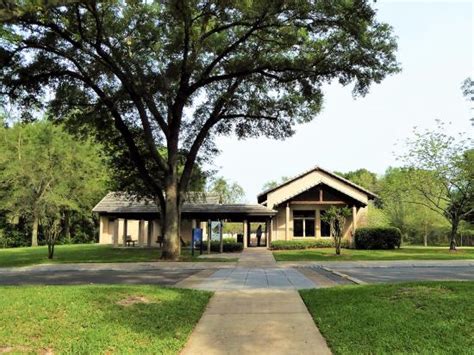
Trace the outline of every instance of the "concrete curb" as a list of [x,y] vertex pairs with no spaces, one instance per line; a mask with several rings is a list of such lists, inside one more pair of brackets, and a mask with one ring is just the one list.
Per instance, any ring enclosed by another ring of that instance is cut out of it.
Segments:
[[362,285],[369,284],[366,282],[361,280],[343,273],[339,272],[325,266],[321,266],[321,268],[333,274],[346,279],[356,284]]

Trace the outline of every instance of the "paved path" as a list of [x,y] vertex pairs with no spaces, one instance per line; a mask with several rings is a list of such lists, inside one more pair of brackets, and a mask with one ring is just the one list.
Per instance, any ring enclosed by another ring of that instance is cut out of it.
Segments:
[[[182,354],[264,354],[332,354],[295,288],[319,287],[312,280],[296,270],[278,268],[271,252],[263,249],[245,249],[235,269],[219,270],[210,275],[196,275],[189,278],[196,282],[194,288],[217,290],[206,310],[192,334]],[[189,280],[185,280],[181,285]]]
[[177,287],[190,288],[215,291],[234,290],[244,290],[267,289],[288,290],[314,288],[325,287],[348,283],[344,278],[336,277],[330,273],[319,268],[311,269],[305,269],[302,273],[294,268],[282,268],[278,266],[271,252],[264,248],[250,248],[243,251],[236,268],[219,269],[213,272],[206,270],[190,277],[176,284]]

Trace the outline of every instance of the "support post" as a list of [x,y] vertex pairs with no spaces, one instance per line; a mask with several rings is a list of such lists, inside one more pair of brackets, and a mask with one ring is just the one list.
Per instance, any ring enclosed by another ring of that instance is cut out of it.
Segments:
[[144,240],[145,230],[144,232],[145,221],[142,219],[139,220],[138,235],[138,246],[143,246],[144,244]]
[[352,224],[352,232],[351,241],[350,243],[353,248],[355,245],[355,234],[357,226],[357,207],[354,205],[353,204],[352,211],[352,215],[353,219]]
[[321,212],[319,208],[317,208],[315,212],[315,223],[316,233],[316,237],[321,237],[321,216],[320,212]]
[[128,221],[125,217],[125,219],[123,219],[123,245],[125,248],[126,244],[126,237],[128,233]]
[[285,213],[285,240],[288,240],[289,238],[289,233],[290,215],[290,207],[289,203],[286,204]]
[[245,250],[248,247],[247,242],[247,220],[244,220],[243,223],[243,246]]
[[104,239],[103,240],[104,230],[104,219],[106,219],[106,217],[100,216],[99,219],[99,244],[101,244],[102,243]]
[[271,247],[271,243],[273,238],[273,227],[274,229],[273,222],[273,218],[271,218],[270,221],[270,226],[268,239],[267,244],[268,242],[267,248],[270,248]]
[[115,218],[113,226],[113,243],[114,247],[116,247],[118,246],[119,230],[119,219],[117,218]]
[[220,253],[223,253],[223,224],[222,220],[219,220],[219,227],[220,243]]
[[150,220],[146,223],[148,224],[147,233],[147,246],[150,247],[151,247],[151,244],[153,232],[153,220]]
[[211,245],[212,221],[210,220],[208,220],[208,225],[207,242],[207,253],[210,254],[211,252]]
[[267,247],[268,249],[269,239],[269,221],[268,218],[265,222],[265,247]]

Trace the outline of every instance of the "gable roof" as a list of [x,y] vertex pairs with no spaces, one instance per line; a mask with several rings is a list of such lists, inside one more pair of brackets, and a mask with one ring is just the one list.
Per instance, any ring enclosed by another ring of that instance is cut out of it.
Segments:
[[[159,213],[159,208],[152,200],[144,198],[139,200],[135,196],[122,192],[110,192],[91,210],[96,213],[127,214],[141,213],[144,214],[155,214]],[[262,205],[238,204],[222,204],[216,203],[214,197],[202,200],[198,202],[184,202],[182,208],[182,213],[199,214],[213,213],[216,214],[247,214],[257,216],[270,216],[276,214],[277,212]]]
[[[273,188],[264,191],[257,196],[258,202],[261,203],[265,201],[267,194],[277,190],[284,186],[285,186],[311,173],[316,171],[320,171],[327,174],[336,179],[347,184],[364,193],[367,194],[369,199],[374,199],[378,197],[376,194],[356,184],[351,181],[340,176],[328,170],[322,168],[318,166],[316,166],[288,180]],[[322,182],[320,180],[313,185],[308,188],[312,188]],[[299,191],[300,193],[304,191]]]

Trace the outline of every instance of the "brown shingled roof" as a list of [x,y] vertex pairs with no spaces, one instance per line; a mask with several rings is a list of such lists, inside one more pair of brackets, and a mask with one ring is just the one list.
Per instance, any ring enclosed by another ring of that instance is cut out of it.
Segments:
[[[258,204],[217,204],[213,196],[208,196],[202,195],[202,198],[195,200],[196,202],[183,203],[182,213],[195,213],[238,214],[246,214],[266,216],[276,215],[276,211]],[[152,201],[148,199],[144,199],[138,200],[133,196],[129,194],[118,192],[110,192],[93,208],[93,212],[102,213],[158,213],[160,208]]]

